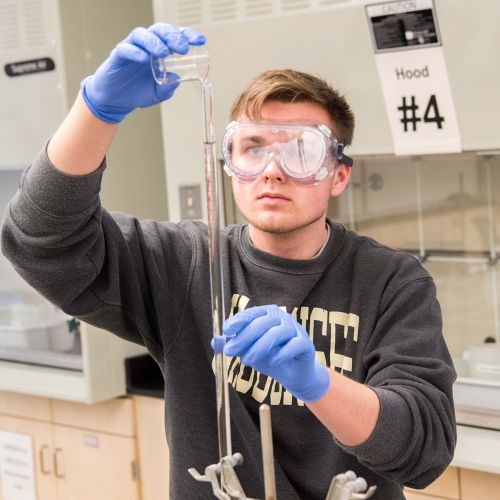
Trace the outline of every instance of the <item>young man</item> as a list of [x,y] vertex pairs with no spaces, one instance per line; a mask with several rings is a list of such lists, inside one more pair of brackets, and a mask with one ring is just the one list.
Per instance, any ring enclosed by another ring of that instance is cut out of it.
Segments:
[[[453,368],[441,331],[441,319],[432,279],[415,258],[359,236],[326,218],[328,198],[342,194],[348,182],[352,162],[342,151],[352,138],[354,119],[346,100],[319,78],[288,70],[263,72],[237,99],[222,144],[227,172],[232,176],[235,199],[249,225],[227,227],[222,242],[227,311],[225,353],[232,357],[229,366],[233,450],[242,453],[246,462],[236,470],[248,497],[264,497],[257,410],[262,401],[272,406],[278,499],[324,499],[332,476],[350,469],[378,488],[374,499],[403,499],[402,484],[420,488],[432,482],[451,461],[456,438],[452,398]],[[196,482],[186,470],[192,466],[199,470],[219,460],[211,340],[211,306],[206,225],[188,220],[178,224],[141,221],[120,213],[111,214],[99,206],[99,191],[105,156],[118,124],[132,109],[151,105],[172,97],[178,82],[159,87],[152,78],[149,59],[173,52],[186,53],[189,44],[204,44],[204,38],[195,31],[161,24],[135,30],[116,47],[94,75],[82,81],[81,93],[67,118],[23,177],[19,190],[11,204],[3,227],[2,248],[24,279],[68,313],[147,347],[165,376],[166,430],[170,450],[171,499],[203,499],[212,497],[209,484]]]

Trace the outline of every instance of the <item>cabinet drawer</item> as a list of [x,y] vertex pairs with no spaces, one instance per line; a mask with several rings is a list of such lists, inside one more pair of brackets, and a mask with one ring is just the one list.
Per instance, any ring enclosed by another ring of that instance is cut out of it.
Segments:
[[15,393],[4,391],[0,391],[0,413],[42,421],[49,422],[51,418],[50,400],[46,398]]
[[460,469],[460,479],[462,495],[462,500],[475,500],[479,499],[500,500],[500,475],[466,469]]
[[426,494],[421,491],[420,493],[416,493],[417,490],[409,489],[405,489],[404,492],[406,500],[443,500],[443,497],[430,496]]
[[59,400],[52,400],[52,411],[53,415],[52,419],[54,423],[68,426],[131,437],[135,437],[135,430],[132,399],[127,398],[120,398],[112,400],[88,405],[89,404],[71,402]]
[[[406,488],[405,491],[407,498],[413,498],[425,500],[429,496],[437,496],[442,498],[456,500],[460,499],[459,482],[458,469],[455,467],[449,467],[441,476],[425,489],[421,490],[415,490],[410,488]],[[408,496],[412,494],[417,496]],[[428,495],[426,497],[422,495]]]

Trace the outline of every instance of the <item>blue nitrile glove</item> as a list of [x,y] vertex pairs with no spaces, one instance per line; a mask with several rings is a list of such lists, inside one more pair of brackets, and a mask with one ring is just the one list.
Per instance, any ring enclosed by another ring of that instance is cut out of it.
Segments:
[[153,77],[150,60],[150,56],[159,57],[165,57],[171,53],[186,54],[189,49],[189,45],[204,45],[205,37],[191,28],[178,28],[174,26],[158,22],[149,28],[136,28],[121,42],[113,49],[107,59],[100,65],[95,74],[84,79],[80,86],[83,99],[94,116],[108,123],[115,124],[120,122],[129,112],[139,107],[147,107],[161,102],[171,97],[179,84],[177,76],[172,74],[171,81],[165,85],[158,85]]
[[327,370],[320,362],[315,359],[315,348],[307,333],[301,325],[293,319],[291,315],[280,309],[275,305],[267,305],[250,308],[236,314],[224,322],[223,331],[226,335],[226,344],[224,348],[224,354],[231,356],[240,356],[243,364],[271,377],[277,381],[295,397],[305,402],[312,402],[322,398],[329,386],[329,374]]

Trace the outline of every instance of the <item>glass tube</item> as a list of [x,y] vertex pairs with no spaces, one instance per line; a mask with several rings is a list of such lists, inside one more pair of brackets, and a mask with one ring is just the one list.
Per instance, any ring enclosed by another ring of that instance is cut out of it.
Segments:
[[[209,248],[213,325],[213,333],[216,338],[223,335],[221,328],[225,315],[223,284],[223,275],[221,262],[220,239],[219,192],[218,170],[216,166],[216,158],[214,124],[213,103],[213,88],[211,83],[205,80],[201,82],[203,107],[205,176],[207,193],[207,209]],[[216,395],[220,458],[232,455],[229,405],[226,358],[220,349],[215,349]]]
[[[222,325],[225,315],[223,283],[220,243],[219,184],[215,145],[213,98],[213,88],[211,83],[207,81],[209,66],[209,57],[205,46],[191,46],[187,54],[181,55],[173,54],[165,58],[159,59],[151,58],[151,64],[152,72],[156,82],[161,85],[168,84],[168,73],[176,73],[181,81],[200,81],[203,109],[205,179],[206,183],[208,228],[209,260],[212,306],[212,327],[216,345],[214,357],[216,390],[216,403],[219,445],[219,460],[232,455],[230,416],[227,375],[227,360],[222,351],[222,343],[216,343],[223,338]],[[223,468],[221,468],[221,482],[224,489],[225,482]]]

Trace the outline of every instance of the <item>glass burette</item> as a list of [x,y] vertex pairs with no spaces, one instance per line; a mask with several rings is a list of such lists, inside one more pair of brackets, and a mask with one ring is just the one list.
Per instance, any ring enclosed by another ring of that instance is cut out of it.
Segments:
[[[223,344],[222,324],[225,316],[222,266],[221,261],[219,199],[219,187],[218,170],[216,166],[215,134],[213,100],[213,86],[207,79],[209,67],[209,57],[205,46],[191,46],[189,52],[183,55],[173,54],[161,59],[151,58],[151,67],[156,82],[160,84],[168,84],[170,74],[174,73],[178,75],[181,82],[190,81],[199,82],[201,86],[202,108],[204,131],[204,159],[207,205],[210,283],[211,285],[212,320],[212,327],[214,339],[214,365],[216,389],[216,403],[219,451],[219,460],[232,455],[229,402],[227,376],[227,360],[222,352]],[[221,468],[221,484],[223,488],[227,483],[224,477],[224,468]]]
[[216,159],[213,102],[213,88],[211,83],[206,80],[201,80],[203,108],[205,180],[206,184],[210,273],[212,305],[213,330],[215,351],[214,357],[215,367],[217,415],[219,439],[219,451],[220,459],[232,455],[228,386],[227,379],[227,360],[222,351],[223,341],[222,325],[225,311],[224,304],[223,275],[221,261],[220,236],[219,191],[218,169],[216,167]]

